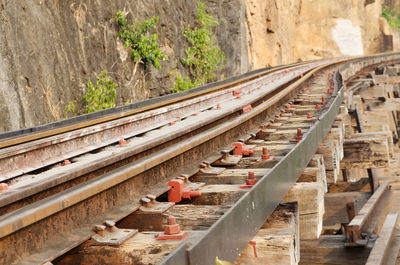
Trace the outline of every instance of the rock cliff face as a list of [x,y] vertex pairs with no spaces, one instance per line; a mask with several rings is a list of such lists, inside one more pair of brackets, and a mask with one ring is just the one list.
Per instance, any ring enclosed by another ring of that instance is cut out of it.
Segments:
[[[351,55],[375,53],[381,50],[382,40],[382,34],[380,30],[379,23],[382,2],[378,0],[369,4],[364,0],[346,1],[348,0],[328,1],[294,0],[282,1],[247,0],[247,17],[249,37],[249,56],[253,67],[257,68],[272,65],[283,64],[298,61],[345,55]],[[345,47],[353,47],[349,52]],[[353,49],[358,46],[358,49]]]
[[[183,68],[178,58],[184,57],[187,43],[183,36],[183,31],[186,26],[195,22],[196,0],[166,0],[162,1],[146,0],[137,1],[107,0],[72,0],[52,1],[46,0],[16,1],[0,0],[0,131],[11,130],[46,123],[63,118],[64,107],[71,101],[77,101],[78,105],[85,91],[85,83],[90,80],[95,81],[97,75],[105,68],[111,77],[119,84],[117,104],[122,104],[128,100],[136,101],[168,93],[174,81],[173,70]],[[154,16],[159,16],[158,32],[161,48],[169,59],[161,63],[162,70],[151,68],[146,71],[140,66],[134,71],[134,64],[128,52],[117,39],[118,28],[113,20],[118,9],[129,12],[128,17],[130,21],[141,20]],[[226,54],[227,64],[225,75],[236,75],[248,71],[247,45],[246,40],[241,37],[246,35],[245,18],[245,9],[242,0],[206,1],[209,10],[221,23],[217,33],[219,43]]]
[[[68,102],[76,101],[78,105],[85,92],[85,83],[90,80],[95,81],[97,75],[105,68],[119,86],[117,92],[117,105],[124,104],[127,100],[136,101],[169,93],[174,81],[176,70],[185,71],[179,60],[184,54],[188,44],[182,34],[185,26],[195,24],[196,0],[166,0],[162,1],[146,0],[40,0],[22,1],[0,0],[0,131],[12,130],[46,123],[64,118],[63,111]],[[208,10],[221,23],[216,32],[218,41],[227,58],[224,76],[233,76],[256,68],[324,57],[339,56],[347,52],[341,46],[345,47],[348,40],[358,42],[358,52],[373,53],[382,50],[382,26],[379,22],[382,2],[378,0],[367,5],[365,0],[312,1],[308,0],[204,0]],[[158,32],[161,48],[169,58],[161,63],[163,70],[137,68],[136,72],[129,53],[117,39],[118,28],[113,21],[117,10],[126,10],[130,21],[141,20],[154,16],[159,16]],[[342,28],[352,25],[350,33]]]

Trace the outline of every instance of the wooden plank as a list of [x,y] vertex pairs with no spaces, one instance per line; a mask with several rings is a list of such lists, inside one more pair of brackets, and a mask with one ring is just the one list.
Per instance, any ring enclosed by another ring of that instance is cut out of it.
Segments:
[[323,185],[326,193],[328,191],[327,184],[326,172],[325,167],[323,155],[317,154],[315,154],[311,159],[308,165],[308,167],[315,167],[319,168]]
[[209,185],[214,184],[244,184],[248,176],[248,171],[253,171],[256,178],[258,179],[269,173],[271,169],[259,168],[248,168],[244,169],[226,169],[221,173],[217,175],[197,174],[191,177],[190,180],[194,182],[203,182]]
[[370,88],[359,92],[359,93],[363,98],[368,97],[366,98],[377,97],[387,97],[387,92],[386,85],[376,85]]
[[[57,264],[63,265],[76,264],[86,265],[99,264],[116,264],[121,265],[144,264],[157,264],[163,260],[166,256],[181,244],[184,240],[167,240],[159,241],[155,238],[156,232],[147,232],[143,233],[138,233],[118,247],[112,246],[92,246],[84,244],[76,248],[64,256],[57,260]],[[204,233],[200,231],[187,231],[189,235],[188,240],[196,240]]]
[[356,182],[337,182],[339,183],[329,185],[328,190],[329,193],[340,192],[362,191],[369,192],[371,191],[368,178],[363,178]]
[[328,141],[323,141],[318,148],[316,153],[319,154],[323,155],[324,159],[325,167],[326,170],[335,170],[336,168],[335,162],[336,158],[336,153],[335,155],[336,150],[334,142],[330,140],[326,140]]
[[371,249],[367,247],[363,248],[348,248],[344,247],[343,243],[346,238],[342,235],[323,235],[317,240],[302,240],[300,243],[300,251],[301,259],[299,265],[320,265],[324,264],[347,265],[349,264],[354,265],[364,265],[367,259]]
[[118,228],[134,228],[140,231],[163,231],[163,225],[167,224],[167,220],[168,216],[174,216],[180,225],[182,230],[206,230],[224,214],[231,207],[228,205],[202,205],[181,204],[175,205],[164,213],[153,213],[149,214],[136,212],[121,220],[118,224]]
[[297,201],[298,205],[299,212],[300,226],[300,239],[317,239],[322,231],[322,226],[324,210],[324,194],[325,192],[323,184],[320,182],[296,182],[286,195],[283,201]]
[[[272,145],[268,145],[267,148],[270,155],[275,156],[283,156],[287,154],[294,146],[294,144],[292,144],[286,143],[288,144]],[[254,148],[254,152],[253,156],[261,156],[263,149],[264,146],[261,145]]]
[[[275,264],[292,265],[298,264],[300,258],[299,241],[299,222],[298,218],[297,205],[295,202],[280,204],[270,216],[262,227],[253,238],[252,241],[256,244],[253,246],[249,244],[243,251],[234,264],[237,265]],[[255,256],[254,248],[257,254],[257,258]]]
[[386,218],[378,237],[372,250],[368,258],[366,265],[380,265],[395,264],[396,260],[387,260],[387,255],[386,255],[391,244],[396,226],[398,217],[398,213],[389,213]]
[[365,204],[357,215],[349,224],[346,228],[346,236],[349,240],[349,244],[356,244],[360,237],[360,233],[364,231],[366,225],[376,209],[379,202],[384,196],[387,191],[389,186],[389,182],[383,182],[380,186],[376,191]]
[[389,162],[389,149],[387,137],[378,134],[368,133],[358,133],[360,134],[355,134],[349,139],[344,139],[344,157],[341,163],[341,169],[362,168],[380,168],[387,167]]
[[323,224],[325,226],[332,226],[338,224],[342,224],[349,223],[351,220],[348,215],[346,209],[346,204],[350,202],[354,203],[355,214],[357,214],[365,203],[367,202],[370,196],[370,192],[341,192],[337,193],[327,193],[324,198],[325,210]]
[[325,138],[327,140],[335,140],[338,142],[337,145],[338,160],[341,161],[339,160],[343,159],[344,154],[343,145],[344,136],[343,135],[343,130],[340,128],[332,128]]
[[199,189],[201,196],[199,197],[192,198],[191,203],[195,205],[219,205],[236,202],[244,193],[249,190],[239,188],[242,185],[226,185],[220,184],[222,185],[207,185]]
[[393,119],[392,113],[389,111],[365,111],[363,114],[364,122],[364,126],[371,126],[384,125],[388,125],[390,131],[396,131],[396,125]]

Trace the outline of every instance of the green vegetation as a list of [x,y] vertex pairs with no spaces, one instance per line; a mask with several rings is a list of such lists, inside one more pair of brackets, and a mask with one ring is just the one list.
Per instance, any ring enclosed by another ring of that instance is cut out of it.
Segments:
[[400,28],[400,10],[398,9],[391,9],[390,7],[383,5],[382,8],[382,15],[387,21],[389,25],[393,28]]
[[124,42],[125,47],[132,48],[130,52],[134,62],[143,62],[145,69],[146,69],[150,63],[157,69],[161,69],[160,60],[167,59],[166,55],[162,53],[157,40],[159,36],[155,33],[151,34],[149,32],[157,29],[158,17],[153,17],[149,19],[145,20],[141,22],[136,21],[136,24],[128,24],[126,17],[119,11],[116,15],[116,21],[120,27],[120,31],[118,35]]
[[191,46],[185,50],[187,57],[181,59],[182,64],[190,68],[190,77],[183,77],[179,74],[175,81],[175,86],[170,90],[173,92],[183,91],[216,80],[218,72],[224,69],[225,56],[217,44],[215,35],[213,31],[218,24],[220,23],[205,11],[205,5],[203,2],[199,1],[197,6],[196,27],[193,28],[189,25],[184,31],[184,36]]
[[69,114],[71,113],[72,114],[74,113],[76,108],[75,107],[76,101],[73,101],[69,102],[67,106],[64,107],[64,116],[65,118],[69,118]]
[[89,113],[109,108],[115,107],[116,89],[119,86],[113,80],[107,77],[107,71],[103,70],[97,77],[97,81],[95,87],[90,80],[86,85],[89,90],[82,99],[84,109],[84,113]]
[[197,84],[196,82],[191,80],[187,77],[184,77],[180,74],[179,73],[175,80],[175,84],[174,87],[171,88],[171,92],[173,93],[185,91],[193,88],[197,86]]

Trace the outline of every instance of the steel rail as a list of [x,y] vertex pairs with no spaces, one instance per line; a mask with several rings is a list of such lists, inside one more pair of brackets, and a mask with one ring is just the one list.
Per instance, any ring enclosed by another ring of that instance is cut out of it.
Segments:
[[[264,102],[257,106],[251,111],[209,129],[184,141],[131,163],[121,168],[73,187],[60,193],[39,201],[3,216],[0,219],[0,229],[2,238],[13,235],[22,229],[33,229],[32,226],[55,216],[63,210],[68,209],[73,205],[81,204],[87,199],[94,198],[96,195],[111,189],[117,185],[121,185],[141,173],[147,171],[163,162],[169,161],[172,157],[176,157],[199,145],[208,141],[214,137],[220,136],[225,132],[233,129],[254,117],[264,112],[275,103],[288,97],[288,93],[293,93],[296,88],[301,84],[307,81],[311,75],[306,73],[306,78],[301,78],[288,87],[282,89],[274,98]],[[85,241],[93,233],[91,225],[84,225],[85,228],[79,229],[79,233],[74,233],[75,242],[67,242],[62,247],[63,251],[58,250],[60,254],[81,242]],[[118,220],[134,211],[139,205],[134,197],[130,202],[129,207],[121,207],[126,210],[116,210],[113,219]],[[49,254],[48,250],[40,259],[44,257],[48,260],[56,257],[54,253]],[[159,190],[159,194],[168,190],[164,185]],[[136,194],[138,198],[142,197],[145,194]],[[92,226],[96,222],[91,222]],[[33,259],[36,263],[38,259]],[[324,67],[327,67],[331,64],[328,64]]]
[[[65,209],[69,209],[73,205],[77,204],[94,197],[98,194],[122,184],[140,174],[156,166],[188,151],[195,147],[205,143],[214,138],[238,126],[263,113],[275,103],[280,102],[288,97],[289,93],[293,93],[297,87],[311,77],[315,69],[288,87],[279,91],[274,98],[264,102],[257,106],[251,111],[245,113],[240,116],[222,123],[198,134],[179,143],[142,158],[123,167],[66,190],[61,193],[37,202],[4,216],[0,217],[0,232],[4,231],[1,237],[13,234],[22,229],[30,227],[35,224],[45,220]],[[124,210],[114,211],[114,219],[118,220],[135,210],[138,205],[133,198]],[[75,239],[75,243],[66,248],[73,246],[86,239],[92,234],[90,225],[88,227],[80,229],[80,237]],[[279,189],[289,188],[293,179],[282,179],[278,184]],[[321,117],[319,122],[324,134],[329,130]],[[310,151],[304,140],[297,145],[304,146],[302,151]],[[275,200],[268,197],[261,199],[267,203],[274,204]],[[46,257],[46,259],[54,258],[54,253],[48,253],[40,258]],[[287,163],[282,161],[277,164],[279,165]],[[164,186],[160,191],[167,191]],[[332,117],[326,119],[327,123]],[[324,65],[321,69],[330,65]],[[140,197],[144,194],[136,194]],[[297,172],[299,168],[293,169]],[[197,256],[192,253],[192,257]],[[243,197],[240,201],[244,201]]]
[[[339,110],[340,104],[342,103],[344,95],[341,72],[350,67],[352,61],[338,70],[334,75],[334,96],[328,104],[329,106],[318,119],[317,123],[313,125],[300,142],[282,159],[275,165],[267,175],[263,176],[251,190],[240,198],[221,218],[208,229],[198,241],[189,245],[182,244],[164,260],[159,265],[191,265],[214,264],[216,256],[234,262],[239,255],[266,220],[301,174],[303,170],[317,149],[319,144],[329,131]],[[384,58],[385,54],[363,60],[358,60],[352,63],[362,63],[372,59]]]
[[[169,106],[140,113],[104,123],[45,138],[6,148],[0,149],[0,181],[8,181],[14,178],[40,168],[54,164],[69,158],[73,157],[101,148],[119,141],[122,138],[127,139],[141,134],[169,123],[174,122],[180,117],[180,119],[186,118],[193,113],[205,110],[225,101],[233,100],[232,91],[238,89],[245,91],[249,87],[254,86],[263,81],[272,78],[271,75],[266,75],[260,78],[255,79],[243,84],[208,94],[170,105]],[[295,71],[299,71],[303,68],[314,63],[300,65],[289,68]],[[278,70],[270,74],[281,74],[283,70]]]
[[[0,133],[0,148],[3,148],[55,135],[83,128],[94,125],[103,123],[124,117],[151,110],[207,94],[228,88],[232,86],[247,82],[265,75],[287,68],[287,65],[270,68],[265,68],[246,73],[242,75],[213,83],[187,91],[175,94],[172,94],[154,99],[147,100],[137,103],[102,111],[92,114],[88,114],[43,126],[43,129],[34,127],[11,132]],[[304,62],[289,65],[290,66],[295,66],[304,64]],[[133,108],[127,110],[125,108]]]
[[[6,236],[47,217],[55,213],[82,201],[94,195],[112,187],[160,164],[165,162],[170,159],[212,139],[232,129],[258,115],[266,109],[274,105],[295,89],[306,80],[299,80],[282,90],[272,98],[255,107],[252,111],[243,114],[231,120],[225,122],[208,130],[162,150],[161,151],[139,159],[121,168],[95,178],[40,201],[34,203],[7,214],[0,217],[0,238]],[[314,73],[333,64],[331,64],[318,67],[307,74],[304,78],[307,79]],[[337,62],[332,63],[337,65]]]
[[[37,181],[19,184],[14,189],[7,192],[0,196],[0,208],[16,201],[61,184],[98,169],[145,151],[198,129],[208,124],[213,124],[220,119],[228,116],[237,111],[241,111],[242,105],[252,104],[257,102],[261,96],[266,96],[270,93],[274,92],[277,88],[273,87],[260,90],[255,89],[251,97],[247,100],[248,95],[245,95],[239,104],[221,108],[215,115],[211,115],[202,120],[188,125],[183,128],[174,131],[160,132],[156,135],[152,137],[138,138],[127,146],[119,150],[113,154],[104,153],[103,156],[97,155],[95,160],[84,162],[79,162],[72,167],[68,167],[63,171],[59,172],[56,168],[55,173],[45,172],[46,178],[40,178],[40,175],[36,176]],[[305,72],[311,69],[312,65],[306,65],[301,68]],[[244,94],[247,94],[247,89],[242,89]],[[254,88],[248,87],[249,91]],[[287,82],[282,79],[281,82]],[[290,81],[292,77],[288,77]],[[298,77],[293,77],[295,79]]]

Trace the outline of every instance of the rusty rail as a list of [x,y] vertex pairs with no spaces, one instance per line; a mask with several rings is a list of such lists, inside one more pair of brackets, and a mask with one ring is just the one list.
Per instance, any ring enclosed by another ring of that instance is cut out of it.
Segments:
[[[238,135],[247,135],[258,127],[259,123],[272,113],[273,108],[277,109],[296,93],[299,85],[307,81],[314,73],[332,64],[327,64],[313,70],[287,87],[279,86],[275,90],[262,94],[256,99],[248,98],[254,105],[251,111],[241,113],[240,109],[236,106],[230,110],[231,114],[220,117],[218,123],[209,123],[205,128],[195,127],[190,130],[184,131],[182,137],[178,139],[169,138],[170,143],[137,157],[113,170],[90,178],[69,188],[42,198],[38,197],[34,202],[21,205],[19,209],[10,211],[0,218],[0,248],[1,254],[0,261],[7,263],[13,261],[29,263],[40,263],[51,260],[91,237],[93,233],[92,229],[95,224],[103,223],[107,219],[117,221],[136,210],[142,197],[149,192],[157,196],[167,191],[165,182],[180,174],[198,170],[196,165],[209,156],[220,156],[217,152],[237,139]],[[327,122],[319,121],[321,133],[316,139],[320,139],[321,135],[327,132],[334,110],[328,107],[330,113]],[[261,194],[254,189],[243,201],[247,201],[250,195],[256,204]],[[294,180],[297,173],[280,185],[284,189],[289,189]],[[299,144],[307,154],[313,150],[304,141]],[[272,209],[276,202],[276,198],[267,200],[268,209]],[[8,252],[7,246],[12,242],[18,247],[12,252]],[[259,187],[269,184],[269,177],[264,177]],[[227,251],[232,255],[237,255],[237,251],[232,252],[226,249],[216,248],[215,251]],[[261,219],[257,219],[250,228],[254,231]],[[262,213],[253,213],[263,218],[270,213],[266,211]],[[241,250],[243,241],[234,249]],[[188,156],[193,164],[187,167]],[[306,157],[299,161],[301,165],[306,162]],[[200,242],[208,242],[205,235]],[[283,165],[288,162],[281,160],[278,164]],[[38,243],[33,246],[25,240]],[[115,153],[114,162],[120,159]],[[241,103],[247,105],[247,101],[242,99]],[[302,169],[292,168],[296,173]],[[310,132],[310,139],[316,135]],[[58,226],[61,221],[63,226]],[[221,221],[214,225],[225,222]]]

